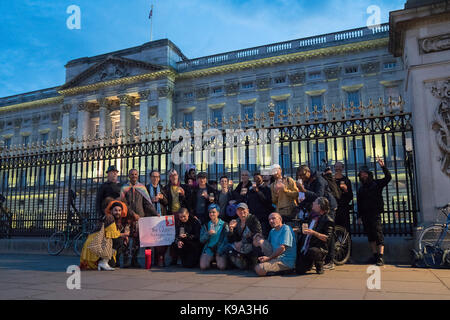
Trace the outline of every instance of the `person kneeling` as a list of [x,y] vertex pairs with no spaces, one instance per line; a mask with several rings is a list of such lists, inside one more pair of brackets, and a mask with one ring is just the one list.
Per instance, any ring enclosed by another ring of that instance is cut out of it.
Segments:
[[205,270],[209,268],[214,258],[216,259],[217,267],[221,270],[226,270],[227,258],[224,248],[227,246],[226,235],[229,231],[228,225],[224,221],[219,218],[219,206],[216,204],[211,204],[208,209],[210,220],[209,222],[205,223],[201,229],[200,242],[205,243],[200,260],[200,266],[201,270]]
[[260,247],[264,255],[258,258],[259,263],[255,267],[255,271],[258,276],[275,275],[293,270],[295,266],[296,256],[296,240],[295,235],[291,227],[285,224],[283,224],[281,214],[274,212],[269,215],[269,222],[272,228],[270,232],[267,240],[262,239],[259,235],[255,235],[254,240],[254,244],[256,247]]
[[317,274],[324,274],[324,260],[328,252],[329,241],[334,230],[334,222],[328,214],[330,211],[330,206],[328,200],[322,196],[313,201],[312,210],[307,223],[308,227],[302,228],[303,234],[300,238],[299,243],[300,252],[298,254],[296,264],[296,270],[297,274],[304,274],[311,269],[313,264],[315,264]]

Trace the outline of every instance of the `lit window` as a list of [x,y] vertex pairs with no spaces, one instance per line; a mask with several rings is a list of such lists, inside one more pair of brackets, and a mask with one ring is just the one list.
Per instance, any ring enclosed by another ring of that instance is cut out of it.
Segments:
[[214,94],[222,93],[222,87],[214,87],[216,88],[212,88],[214,89],[212,90]]

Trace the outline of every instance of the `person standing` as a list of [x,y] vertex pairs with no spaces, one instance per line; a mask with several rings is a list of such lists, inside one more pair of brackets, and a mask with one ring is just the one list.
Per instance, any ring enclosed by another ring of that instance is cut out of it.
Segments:
[[339,225],[343,227],[350,233],[350,216],[351,202],[353,199],[353,194],[351,181],[344,174],[343,176],[344,166],[342,162],[336,162],[334,167],[335,171],[335,180],[337,185],[341,190],[341,197],[337,201],[337,207],[335,221],[335,225]]
[[276,211],[282,216],[285,223],[290,221],[294,218],[296,213],[295,210],[297,204],[297,200],[299,193],[297,186],[294,180],[290,177],[283,177],[281,167],[278,165],[273,165],[272,173],[274,180],[270,187],[271,191],[272,202],[276,205]]
[[[130,229],[130,237],[133,243],[131,247],[131,267],[141,268],[137,258],[139,252],[140,246],[138,223],[138,220],[143,217],[158,216],[158,213],[153,205],[149,194],[145,186],[137,181],[139,176],[137,169],[131,169],[129,172],[129,183],[125,184],[121,189],[121,200],[127,205],[128,213],[133,219]],[[128,259],[128,249],[125,255],[124,253],[124,268],[129,267],[130,265]]]
[[267,237],[271,229],[268,220],[269,215],[274,211],[272,204],[271,192],[270,188],[264,185],[263,179],[260,173],[254,173],[254,180],[253,184],[248,193],[248,197],[247,202],[249,209],[250,213],[256,216],[261,224],[263,237]]
[[219,204],[220,210],[220,218],[226,222],[227,222],[231,221],[232,217],[227,214],[227,207],[232,204],[236,202],[233,198],[233,195],[230,184],[229,185],[229,180],[227,176],[222,176],[220,179],[220,190],[218,193],[218,198],[217,203]]
[[[151,183],[146,187],[151,199],[153,206],[154,206],[158,216],[163,216],[167,215],[167,208],[168,202],[167,197],[160,183],[160,173],[156,170],[152,170],[150,174]],[[159,246],[154,248],[154,255],[155,265],[158,265],[160,267],[165,267],[165,255],[167,251],[168,246]]]
[[358,175],[361,183],[357,193],[358,220],[358,224],[363,224],[364,230],[367,234],[369,243],[374,257],[368,262],[373,263],[375,262],[378,267],[384,265],[383,255],[384,253],[384,238],[381,220],[381,215],[384,210],[384,202],[382,193],[384,189],[392,179],[390,172],[386,167],[383,159],[379,158],[376,160],[382,169],[385,176],[384,178],[375,180],[371,171],[365,166],[361,168]]
[[196,217],[200,220],[201,224],[205,224],[209,220],[208,215],[208,206],[216,202],[217,197],[217,193],[212,187],[207,184],[207,176],[205,172],[200,172],[197,177],[197,181],[198,185],[194,187],[193,191],[191,195],[191,201],[193,210]]
[[112,197],[110,198],[116,199],[120,197],[121,187],[118,181],[118,174],[119,172],[115,166],[111,164],[106,172],[107,174],[107,181],[101,185],[97,192],[96,199],[96,211],[99,218],[101,221],[104,217],[104,210],[103,206],[104,200],[108,197]]
[[188,204],[187,200],[190,196],[190,189],[187,185],[181,184],[177,170],[171,169],[169,172],[169,182],[163,189],[163,193],[167,198],[167,202],[168,207],[167,214],[170,215],[177,215],[177,214],[181,208],[188,208]]
[[250,180],[250,175],[249,171],[245,170],[241,170],[241,180],[234,191],[233,192],[233,198],[237,203],[241,203],[243,202],[247,203],[247,200],[248,192],[252,185],[252,183]]

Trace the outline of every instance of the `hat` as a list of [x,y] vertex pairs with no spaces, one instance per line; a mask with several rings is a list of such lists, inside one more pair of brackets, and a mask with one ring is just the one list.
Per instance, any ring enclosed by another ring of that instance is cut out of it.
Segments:
[[236,212],[237,206],[236,204],[229,204],[226,208],[226,212],[227,216],[231,217],[235,217],[236,216]]
[[245,203],[240,203],[238,204],[236,209],[242,208],[243,209],[249,209],[247,204]]
[[112,165],[110,166],[109,166],[107,171],[105,172],[108,173],[112,171],[114,171],[119,172],[116,167],[117,166]]
[[278,164],[274,164],[271,168],[271,175],[274,175],[276,172],[276,170],[281,169],[281,166]]

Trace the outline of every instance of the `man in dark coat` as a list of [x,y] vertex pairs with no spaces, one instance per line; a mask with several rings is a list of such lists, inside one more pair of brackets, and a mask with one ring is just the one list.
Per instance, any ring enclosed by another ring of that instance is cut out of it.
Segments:
[[207,176],[205,172],[200,172],[197,177],[197,181],[198,185],[194,187],[191,194],[190,205],[192,207],[193,215],[199,219],[202,225],[209,221],[208,206],[212,203],[217,203],[217,191],[209,185],[207,183]]
[[330,244],[330,240],[334,230],[334,222],[329,215],[330,209],[329,203],[327,199],[323,197],[318,197],[313,203],[311,213],[308,219],[307,226],[303,231],[302,227],[302,235],[299,236],[299,241],[296,265],[296,272],[299,274],[303,274],[310,270],[314,263],[318,274],[324,273],[324,261],[329,249]]
[[96,211],[99,219],[103,219],[104,215],[104,211],[103,202],[108,196],[115,199],[120,198],[121,186],[118,182],[118,169],[113,165],[108,168],[107,172],[107,182],[101,185],[97,192],[96,199]]
[[390,173],[386,167],[383,160],[380,157],[377,161],[383,171],[385,176],[384,178],[375,180],[373,177],[373,173],[366,167],[362,167],[358,175],[361,182],[357,195],[358,217],[358,223],[363,224],[364,229],[368,236],[368,240],[373,253],[373,260],[369,261],[372,263],[375,262],[378,266],[382,266],[384,263],[383,259],[384,247],[384,239],[381,220],[381,215],[384,210],[384,203],[382,193],[384,186],[385,188],[392,178]]
[[269,187],[264,185],[263,179],[260,173],[254,173],[254,182],[252,186],[248,192],[247,201],[248,206],[251,214],[255,215],[261,223],[262,231],[264,237],[267,238],[269,233],[271,229],[268,219],[269,215],[274,211],[272,204],[271,191]]

